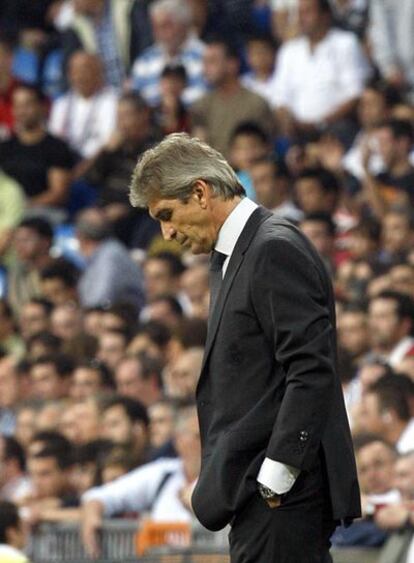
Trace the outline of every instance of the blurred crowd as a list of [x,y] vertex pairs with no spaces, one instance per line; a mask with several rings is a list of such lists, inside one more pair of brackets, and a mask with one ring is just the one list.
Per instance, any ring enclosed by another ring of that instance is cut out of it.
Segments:
[[200,449],[194,400],[206,336],[209,301],[208,258],[186,255],[176,243],[163,241],[158,227],[145,210],[135,209],[129,203],[129,182],[138,156],[170,132],[185,132],[202,138],[224,154],[236,171],[248,197],[294,223],[313,241],[331,274],[337,299],[338,366],[353,436],[362,495],[363,518],[347,529],[338,528],[332,539],[335,546],[384,546],[386,561],[414,561],[414,3],[409,0],[10,0],[0,3],[0,554],[24,546],[24,532],[44,521],[81,521],[84,542],[90,554],[99,551],[96,533],[104,517],[127,516],[163,522],[192,522],[189,500],[198,473]]

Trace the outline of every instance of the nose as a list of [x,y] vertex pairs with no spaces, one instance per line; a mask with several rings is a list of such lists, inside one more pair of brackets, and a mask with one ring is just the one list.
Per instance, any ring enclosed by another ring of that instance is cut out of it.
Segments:
[[163,238],[168,241],[173,240],[175,237],[176,232],[172,225],[169,223],[164,223],[166,222],[162,223],[161,222],[161,227]]

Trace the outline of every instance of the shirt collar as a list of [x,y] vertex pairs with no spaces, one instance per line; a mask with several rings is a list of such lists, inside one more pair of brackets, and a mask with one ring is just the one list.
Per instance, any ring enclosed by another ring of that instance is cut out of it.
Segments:
[[219,232],[215,247],[216,250],[228,256],[232,254],[238,239],[248,220],[258,206],[255,202],[246,197],[244,197],[238,205],[233,210],[226,219]]

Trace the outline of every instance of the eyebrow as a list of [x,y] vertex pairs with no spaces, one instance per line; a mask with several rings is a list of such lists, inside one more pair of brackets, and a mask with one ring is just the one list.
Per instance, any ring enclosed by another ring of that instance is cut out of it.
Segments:
[[159,221],[166,221],[170,219],[172,214],[172,210],[168,208],[165,208],[158,211],[153,215],[154,219],[158,220]]

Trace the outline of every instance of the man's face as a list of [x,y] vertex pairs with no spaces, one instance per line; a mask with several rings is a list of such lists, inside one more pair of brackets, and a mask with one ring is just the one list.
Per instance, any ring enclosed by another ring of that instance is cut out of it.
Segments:
[[372,300],[369,306],[369,325],[371,342],[374,346],[387,347],[391,347],[400,340],[400,320],[398,317],[396,310],[397,306],[394,300],[390,299],[377,298]]
[[177,50],[185,39],[187,32],[187,27],[170,14],[160,12],[152,15],[151,20],[154,37],[156,42],[164,46],[164,47],[168,52]]
[[49,301],[55,305],[59,305],[69,301],[73,300],[75,291],[65,285],[64,281],[58,277],[53,278],[47,278],[41,280],[41,292],[44,297]]
[[172,438],[174,418],[172,409],[166,404],[155,404],[148,409],[148,412],[150,420],[150,438],[151,446],[155,448],[161,447],[163,445]]
[[33,260],[42,254],[48,254],[48,245],[43,237],[39,236],[39,234],[29,228],[21,226],[17,230],[13,239],[13,247],[19,259],[24,262]]
[[32,366],[30,373],[32,385],[33,398],[42,400],[53,400],[61,397],[62,393],[62,383],[54,365],[52,364],[40,364]]
[[25,340],[29,339],[33,335],[45,330],[48,330],[49,326],[49,319],[47,314],[42,305],[35,303],[29,303],[24,305],[21,311],[19,322],[22,335]]
[[230,152],[230,161],[234,169],[249,171],[254,161],[266,155],[268,148],[266,144],[260,139],[253,135],[247,134],[240,134],[232,141]]
[[326,210],[326,199],[325,194],[318,180],[314,178],[300,178],[295,184],[295,190],[299,205],[305,214]]
[[34,489],[39,498],[60,497],[64,492],[67,482],[67,473],[58,467],[57,460],[53,457],[37,458],[33,457],[29,457],[28,466],[28,470],[29,476],[33,484]]
[[367,318],[366,314],[362,312],[344,312],[339,316],[338,331],[339,341],[343,348],[354,357],[356,357],[368,350],[369,341],[368,343],[369,334],[368,331]]
[[203,57],[203,73],[206,80],[212,87],[219,86],[224,81],[228,74],[229,70],[229,62],[223,47],[220,45],[211,44],[206,46]]
[[390,128],[386,127],[380,127],[375,132],[375,137],[377,142],[378,148],[379,153],[387,168],[393,166],[395,159],[397,155],[396,148],[396,141],[392,132]]
[[383,243],[385,249],[391,252],[398,252],[407,248],[407,244],[409,244],[412,239],[412,233],[407,218],[401,215],[393,213],[389,213],[383,218],[382,233]]
[[358,104],[358,113],[359,119],[363,127],[372,127],[379,123],[384,117],[386,107],[384,95],[374,89],[366,88],[362,94]]
[[0,408],[9,408],[14,406],[18,400],[19,394],[19,386],[18,377],[15,371],[13,363],[8,357],[0,360]]
[[253,165],[250,171],[251,176],[257,198],[257,202],[270,210],[274,207],[278,188],[277,181],[274,171],[274,167],[272,163],[262,162]]
[[124,140],[136,142],[146,138],[149,132],[150,118],[149,109],[137,109],[130,101],[124,100],[126,101],[120,101],[117,110],[117,126]]
[[78,335],[81,329],[82,322],[80,310],[75,307],[65,306],[54,308],[51,316],[52,332],[63,340],[68,341],[72,339]]
[[122,334],[110,333],[103,333],[99,338],[99,343],[98,347],[97,358],[105,364],[109,369],[114,370],[119,362],[125,354],[126,350],[126,344],[125,339]]
[[145,382],[142,377],[142,369],[140,365],[140,362],[135,359],[129,359],[129,358],[120,362],[115,372],[116,389],[119,394],[123,396],[142,401],[142,396],[145,395]]
[[42,104],[31,91],[24,88],[20,88],[15,90],[12,97],[12,107],[17,129],[21,128],[25,130],[29,130],[37,128],[41,123],[44,117],[44,108]]
[[406,264],[402,264],[394,267],[390,270],[389,275],[392,289],[399,292],[406,294],[414,298],[414,269],[412,265]]
[[84,399],[92,396],[99,392],[101,386],[101,382],[99,374],[94,368],[80,367],[74,371],[72,383],[70,388],[71,396],[76,399]]
[[72,441],[77,445],[86,443],[98,439],[101,428],[101,420],[97,405],[91,400],[84,400],[73,405],[64,412],[61,419],[61,430],[68,439]]
[[36,420],[36,411],[31,408],[22,408],[17,415],[16,424],[15,437],[25,449],[34,435],[35,424]]
[[361,425],[366,432],[377,434],[384,436],[385,429],[383,412],[382,414],[381,412],[377,395],[374,393],[368,392],[362,397],[361,404],[361,410],[360,415]]
[[299,0],[298,11],[298,15],[299,25],[301,33],[308,36],[313,34],[318,31],[325,20],[325,15],[322,13],[317,0]]
[[129,444],[132,438],[133,425],[126,413],[124,408],[120,405],[116,405],[107,409],[106,409],[102,416],[102,437],[112,441],[116,444]]
[[69,61],[68,76],[70,84],[73,90],[86,98],[92,96],[98,91],[102,84],[102,67],[99,60],[96,56],[90,55],[86,53],[80,52],[74,54]]
[[306,221],[306,220],[301,223],[300,228],[305,235],[309,238],[321,256],[327,257],[331,257],[334,249],[334,238],[330,234],[324,222],[320,221]]
[[394,486],[398,489],[403,499],[404,500],[413,502],[414,498],[414,455],[411,455],[397,460],[395,465],[394,480]]
[[210,211],[203,206],[194,193],[184,202],[178,199],[167,199],[153,198],[149,203],[148,208],[151,216],[160,222],[162,233],[165,240],[175,240],[185,249],[190,249],[193,254],[208,253],[213,249],[219,228],[212,219]]
[[145,262],[143,267],[145,291],[148,300],[150,301],[154,298],[159,296],[169,294],[176,284],[175,279],[171,272],[169,265],[165,260],[159,259],[156,257],[149,257]]
[[394,454],[387,446],[380,442],[373,442],[359,449],[356,457],[358,473],[361,489],[364,494],[384,494],[392,488],[393,471],[395,458]]
[[202,355],[194,353],[191,351],[187,351],[182,353],[169,369],[167,370],[168,387],[167,392],[168,396],[183,399],[190,399],[194,398],[196,385],[200,374],[202,359]]

